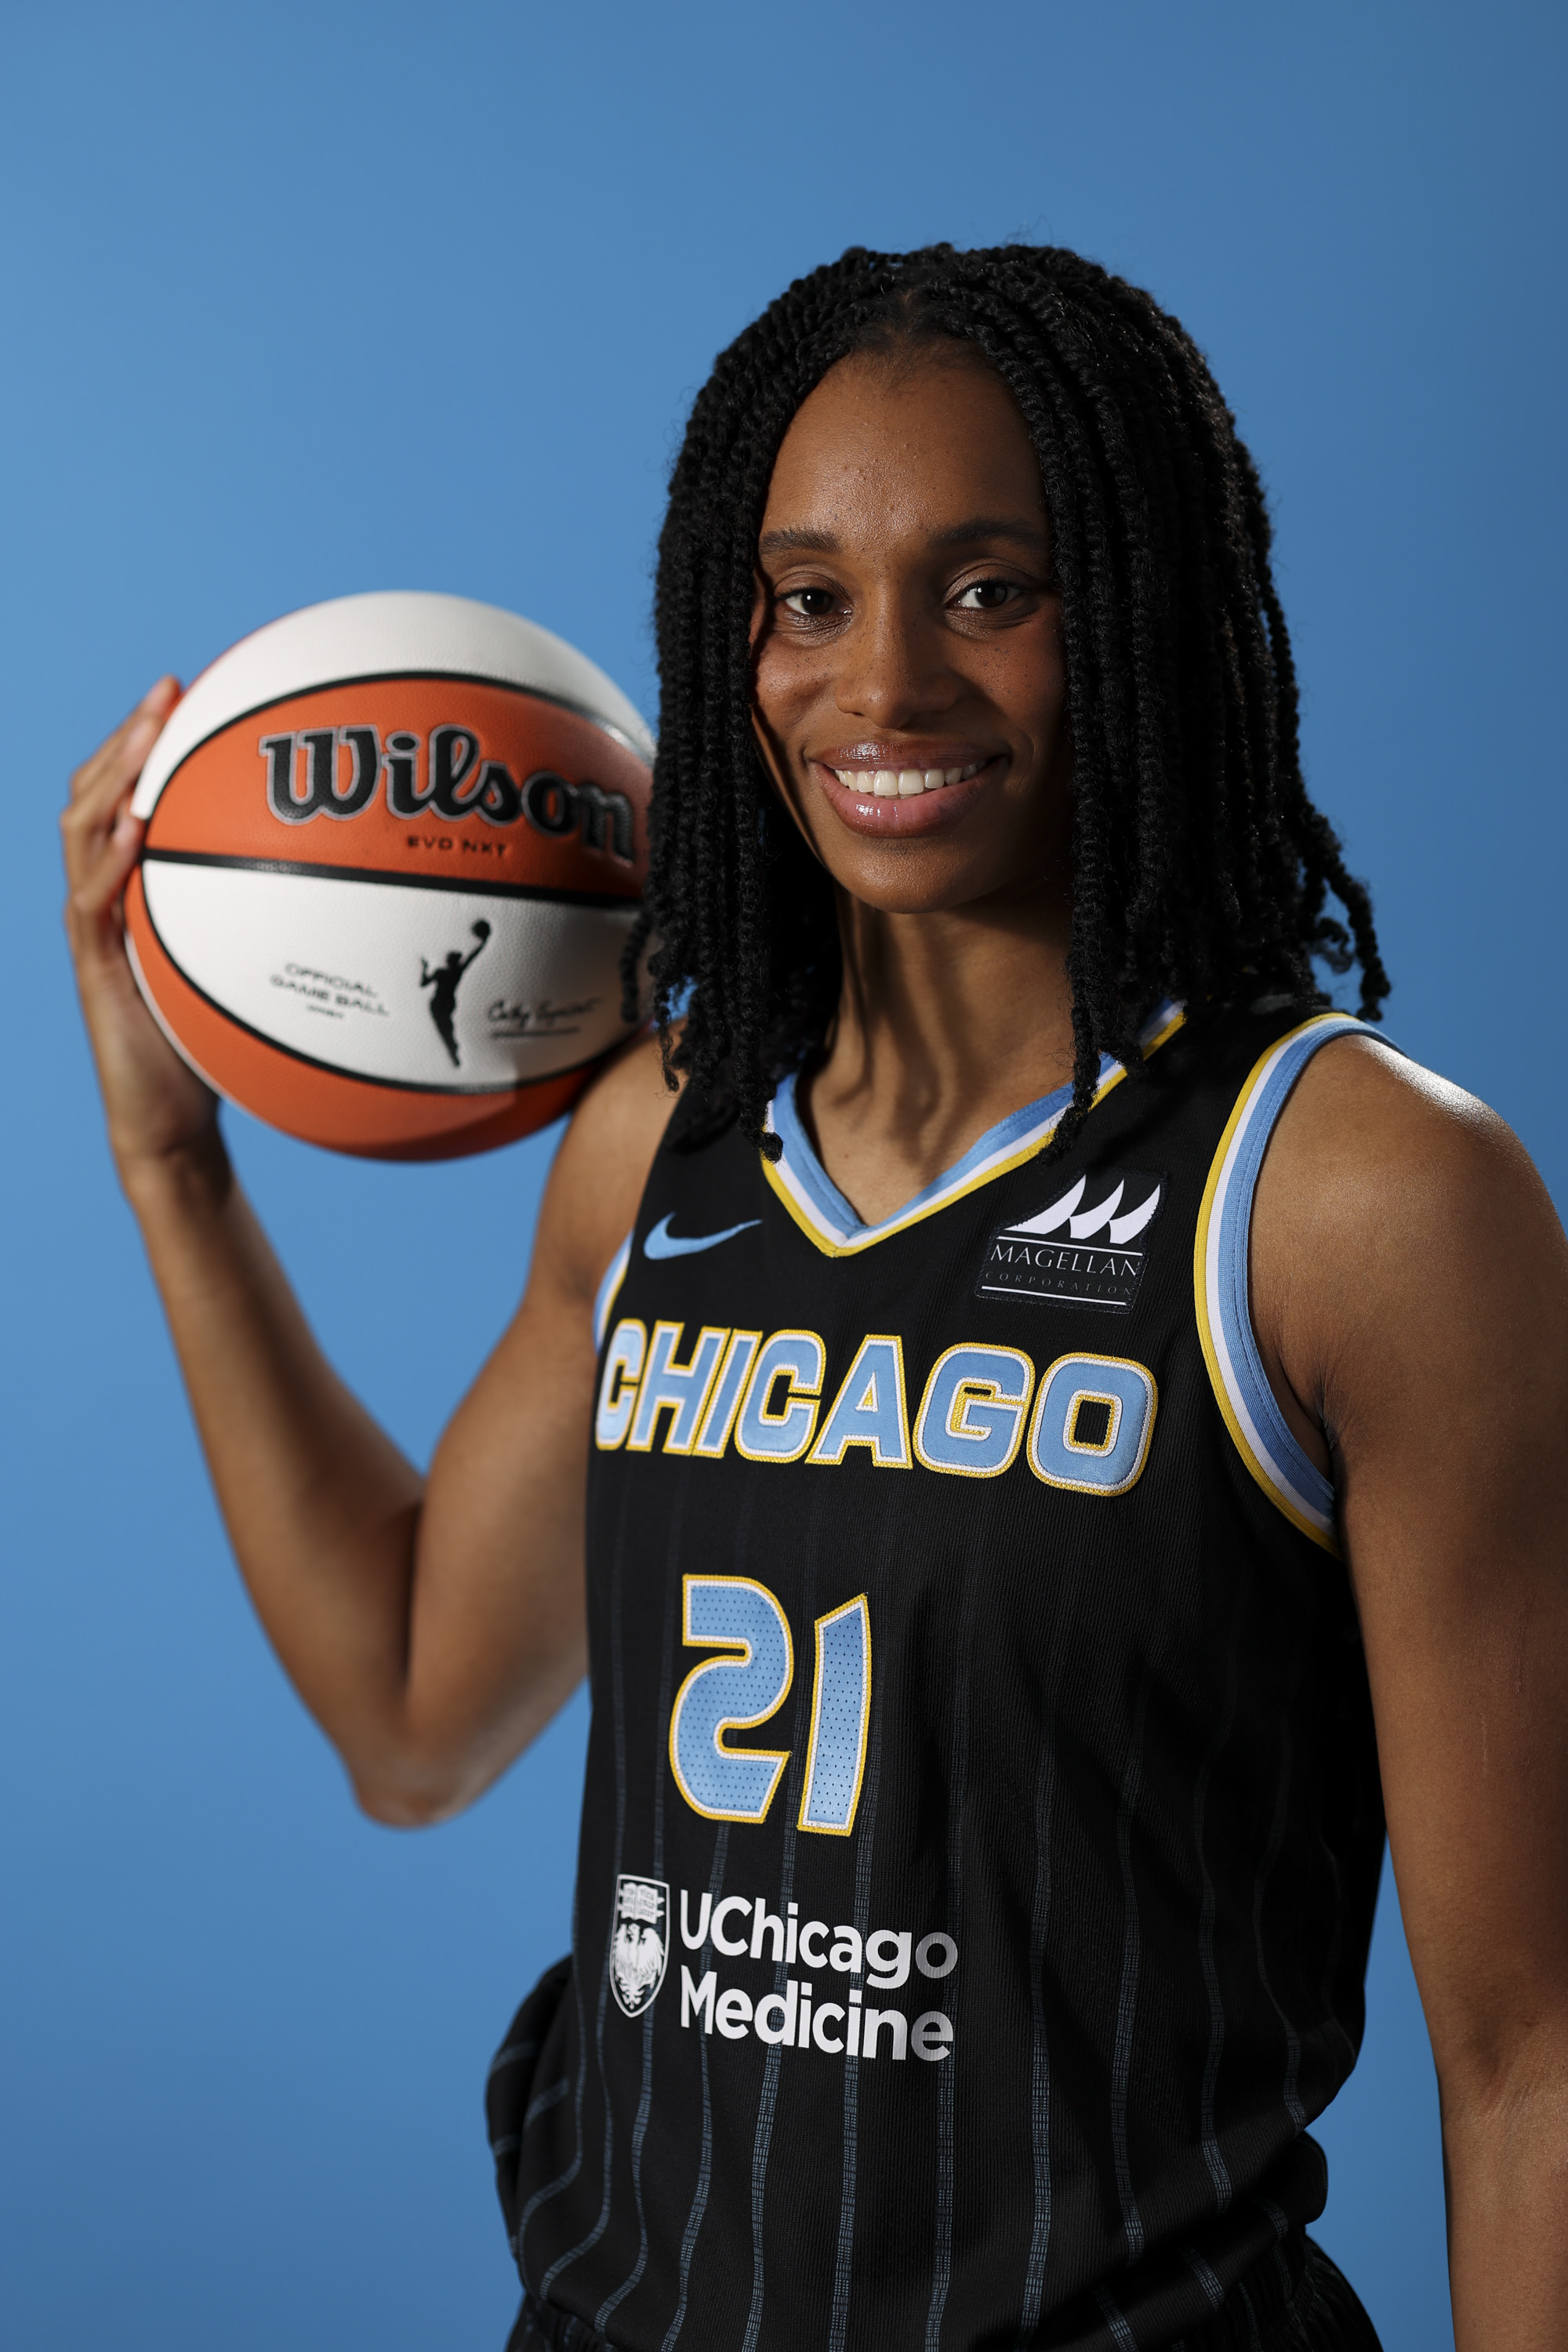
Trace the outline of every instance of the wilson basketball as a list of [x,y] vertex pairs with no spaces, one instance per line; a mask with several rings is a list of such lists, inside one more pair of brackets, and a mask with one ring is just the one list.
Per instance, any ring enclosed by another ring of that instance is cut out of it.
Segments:
[[148,829],[125,903],[132,961],[145,998],[178,1051],[222,1095],[291,1135],[348,1153],[391,1159],[436,1159],[485,1150],[533,1131],[569,1108],[598,1060],[625,1036],[617,959],[636,912],[645,867],[652,740],[633,705],[595,666],[559,638],[507,611],[448,595],[389,592],[346,597],[291,614],[242,640],[195,679],[152,750],[132,805]]

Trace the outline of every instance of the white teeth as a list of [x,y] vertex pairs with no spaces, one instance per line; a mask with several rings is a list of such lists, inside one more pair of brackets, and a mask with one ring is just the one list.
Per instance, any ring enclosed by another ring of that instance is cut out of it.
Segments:
[[910,797],[976,777],[987,762],[982,761],[956,767],[894,770],[883,767],[874,771],[835,771],[842,786],[862,795],[887,797],[897,796]]

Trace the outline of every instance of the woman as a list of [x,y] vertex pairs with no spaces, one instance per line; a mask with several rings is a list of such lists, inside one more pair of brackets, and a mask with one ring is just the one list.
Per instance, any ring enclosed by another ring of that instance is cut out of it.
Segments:
[[1064,251],[935,249],[902,257],[854,252],[790,289],[721,358],[692,412],[659,553],[661,731],[646,919],[660,1037],[630,1047],[586,1096],[560,1148],[523,1306],[420,1479],[328,1369],[229,1171],[211,1097],[167,1049],[131,984],[117,909],[139,843],[127,796],[175,688],[166,679],[77,778],[66,827],[72,939],[120,1171],[146,1236],[237,1553],[278,1652],[378,1819],[414,1824],[459,1809],[509,1764],[589,1667],[595,1696],[573,1952],[525,2002],[491,2073],[492,2142],[524,2294],[519,2347],[1371,2346],[1370,2323],[1306,2230],[1325,2193],[1310,2124],[1353,2063],[1385,1811],[1442,2085],[1458,2342],[1471,2352],[1568,2336],[1564,1982],[1568,1688],[1561,1548],[1568,1335],[1563,1238],[1529,1161],[1499,1121],[1322,1004],[1311,962],[1360,963],[1365,1015],[1386,989],[1367,902],[1300,780],[1293,677],[1258,478],[1198,352],[1149,298]]

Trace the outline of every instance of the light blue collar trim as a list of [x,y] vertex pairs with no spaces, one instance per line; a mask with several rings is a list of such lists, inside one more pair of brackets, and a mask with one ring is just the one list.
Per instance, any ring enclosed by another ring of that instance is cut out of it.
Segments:
[[[772,1101],[771,1125],[781,1139],[783,1159],[824,1222],[841,1237],[873,1238],[887,1228],[903,1222],[945,1193],[962,1185],[987,1161],[1005,1155],[1026,1143],[1033,1133],[1055,1123],[1072,1100],[1072,1087],[1067,1085],[1017,1110],[990,1128],[954,1164],[875,1226],[868,1225],[827,1176],[815,1150],[799,1112],[793,1073],[782,1081]],[[1118,1066],[1114,1060],[1106,1055],[1100,1066],[1101,1084]]]

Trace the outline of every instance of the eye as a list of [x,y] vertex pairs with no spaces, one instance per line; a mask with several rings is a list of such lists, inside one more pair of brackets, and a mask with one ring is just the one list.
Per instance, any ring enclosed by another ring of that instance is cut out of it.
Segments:
[[1004,608],[1008,602],[1022,593],[1014,583],[1000,579],[990,579],[971,583],[960,592],[955,601],[958,609],[973,612],[994,612]]
[[833,613],[837,601],[834,592],[825,587],[807,587],[786,593],[781,600],[785,606],[802,617],[811,619],[826,618]]

